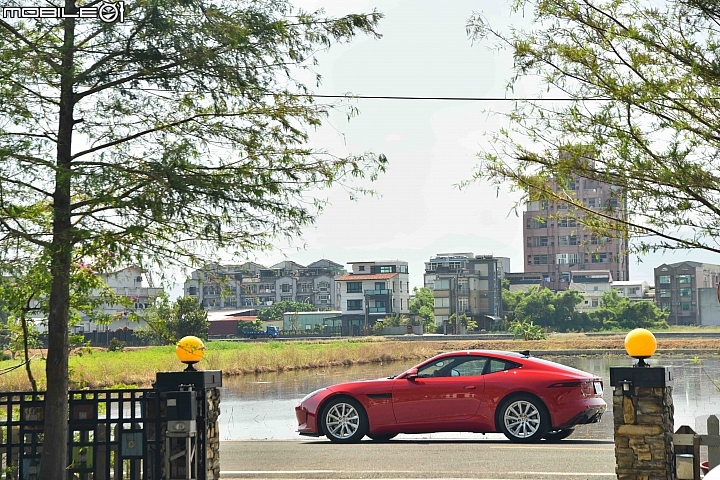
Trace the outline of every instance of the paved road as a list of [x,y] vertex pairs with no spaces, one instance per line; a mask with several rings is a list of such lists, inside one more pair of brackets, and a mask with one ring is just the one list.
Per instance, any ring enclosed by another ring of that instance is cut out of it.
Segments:
[[416,440],[406,436],[400,440],[396,439],[384,444],[367,440],[355,445],[332,444],[324,439],[311,439],[296,441],[274,441],[220,442],[221,479],[420,479],[433,478],[491,480],[537,479],[542,480],[616,480],[613,441],[583,440],[565,440],[561,442],[526,445],[513,444],[505,440],[486,439],[470,440]]

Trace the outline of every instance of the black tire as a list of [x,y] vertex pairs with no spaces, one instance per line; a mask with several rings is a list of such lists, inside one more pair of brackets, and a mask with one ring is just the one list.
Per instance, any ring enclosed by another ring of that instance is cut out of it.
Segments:
[[520,443],[530,443],[537,442],[544,437],[550,427],[550,420],[545,405],[535,397],[524,394],[512,396],[502,402],[497,410],[497,424],[500,430],[510,441]]
[[560,430],[551,431],[546,433],[543,438],[550,442],[559,441],[564,439],[570,436],[574,431],[574,429],[564,429]]
[[397,434],[368,434],[367,436],[372,440],[376,442],[386,442],[397,436]]
[[357,443],[366,435],[368,422],[365,410],[360,403],[353,399],[348,397],[338,397],[330,400],[323,410],[321,418],[321,425],[323,432],[330,441],[338,443]]

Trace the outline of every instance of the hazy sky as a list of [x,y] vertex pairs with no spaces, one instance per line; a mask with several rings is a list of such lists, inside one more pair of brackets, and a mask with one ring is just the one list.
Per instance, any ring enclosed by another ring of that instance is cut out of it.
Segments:
[[[523,271],[522,222],[511,210],[517,197],[481,182],[461,191],[454,185],[472,175],[479,151],[489,146],[489,134],[506,125],[505,119],[487,110],[507,111],[511,105],[507,102],[368,100],[352,101],[361,113],[349,123],[343,113],[334,114],[312,137],[313,144],[341,155],[369,151],[385,154],[389,160],[389,170],[375,183],[362,183],[378,191],[381,197],[362,197],[352,202],[340,187],[327,192],[331,203],[313,227],[306,230],[302,239],[277,251],[250,259],[268,265],[284,260],[284,256],[303,265],[324,257],[344,265],[350,261],[395,259],[408,260],[411,286],[422,286],[423,263],[439,252],[470,252],[510,257],[512,271]],[[512,54],[489,49],[489,44],[471,44],[464,27],[473,10],[482,12],[494,26],[530,24],[522,14],[511,14],[507,2],[480,0],[375,0],[293,0],[305,10],[324,9],[333,16],[378,10],[386,15],[379,26],[383,39],[359,37],[350,44],[336,46],[316,56],[320,63],[316,69],[324,78],[316,93],[395,96],[450,97],[504,97],[507,80],[511,77]],[[720,263],[720,256],[701,252],[645,256],[639,264],[636,256],[631,257],[630,278],[652,282],[652,268],[664,262],[691,260]],[[525,90],[514,92],[517,97],[536,95],[531,83]]]

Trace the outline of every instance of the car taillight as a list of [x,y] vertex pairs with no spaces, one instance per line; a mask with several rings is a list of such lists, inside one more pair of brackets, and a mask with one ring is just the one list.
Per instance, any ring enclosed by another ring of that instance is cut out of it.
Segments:
[[549,388],[568,388],[577,387],[581,386],[581,382],[560,382],[549,385]]

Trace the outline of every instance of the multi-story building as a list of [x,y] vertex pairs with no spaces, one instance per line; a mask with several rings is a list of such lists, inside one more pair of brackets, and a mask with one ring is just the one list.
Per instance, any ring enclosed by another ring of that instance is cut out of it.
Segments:
[[155,288],[151,277],[147,271],[137,266],[131,266],[118,271],[100,275],[104,282],[113,290],[116,295],[132,299],[133,306],[129,308],[122,305],[111,305],[103,307],[103,312],[110,315],[113,319],[110,323],[97,323],[86,317],[82,318],[80,323],[73,327],[74,333],[81,333],[97,331],[113,331],[126,328],[132,330],[145,326],[145,322],[134,322],[127,317],[128,310],[143,310],[149,308],[154,302],[158,295],[162,294],[163,288]]
[[654,269],[655,288],[655,301],[658,307],[667,310],[670,314],[668,320],[669,325],[701,325],[699,290],[709,288],[717,288],[720,277],[720,265],[702,263],[691,261],[686,261],[677,263],[660,265]]
[[613,283],[612,273],[608,270],[586,270],[584,271],[572,271],[570,276],[569,289],[581,292],[583,296],[583,301],[575,307],[578,312],[589,312],[597,309],[604,294],[610,290]]
[[480,328],[489,328],[496,321],[502,318],[502,280],[510,267],[510,258],[488,255],[475,255],[471,253],[449,253],[447,254],[438,254],[425,263],[424,284],[433,290],[435,302],[435,323],[437,328],[444,329],[451,315],[457,313],[466,315],[475,320]]
[[[566,290],[569,286],[572,271],[606,269],[611,271],[614,280],[621,281],[629,280],[628,244],[627,238],[612,238],[597,236],[579,222],[578,217],[583,214],[579,211],[569,210],[568,204],[543,201],[527,202],[523,218],[523,229],[525,262],[524,273],[542,273],[544,286],[556,291]],[[625,219],[627,214],[625,197],[619,188],[600,181],[587,179],[576,175],[567,180],[567,186],[586,207],[593,210],[602,210],[615,218]]]
[[409,314],[409,300],[410,292],[408,268],[408,262],[397,260],[381,261],[347,262],[352,266],[351,273],[340,276],[335,279],[336,304],[342,312],[343,334],[361,334],[371,327],[377,320],[393,314]]
[[196,296],[205,309],[219,309],[253,307],[265,307],[281,301],[301,302],[313,304],[318,310],[331,310],[335,307],[333,303],[335,282],[333,278],[346,272],[341,265],[326,259],[322,259],[306,266],[290,261],[283,261],[268,268],[259,264],[250,262],[240,265],[226,265],[212,264],[194,271],[184,285],[185,296]]
[[654,302],[654,288],[645,281],[614,281],[610,288],[618,292],[618,294],[632,301],[647,301]]

